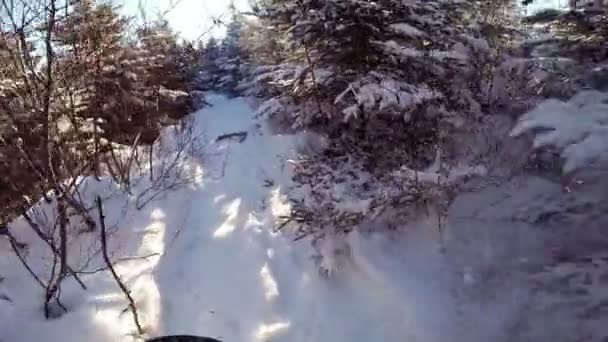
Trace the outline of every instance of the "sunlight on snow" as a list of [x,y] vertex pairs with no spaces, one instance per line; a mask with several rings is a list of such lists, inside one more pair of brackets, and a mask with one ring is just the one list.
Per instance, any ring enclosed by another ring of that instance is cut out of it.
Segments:
[[142,268],[130,268],[131,273],[136,275],[140,274],[136,279],[132,279],[133,284],[131,288],[139,309],[142,314],[143,322],[145,326],[153,331],[156,329],[160,322],[162,311],[160,294],[154,278],[152,272],[160,260],[160,255],[164,254],[165,250],[165,244],[164,240],[166,231],[166,223],[163,221],[167,216],[161,208],[155,208],[151,213],[150,218],[154,221],[145,228],[146,233],[138,251],[138,255],[149,255],[157,252],[159,256],[148,258],[149,262],[143,265]]
[[151,216],[151,218],[155,220],[160,220],[166,218],[166,216],[164,212],[160,208],[156,208],[152,211]]
[[265,263],[260,272],[260,276],[261,276],[264,289],[265,298],[269,301],[279,296],[278,286],[270,269],[267,263]]
[[288,330],[290,326],[290,322],[278,322],[280,323],[265,324],[261,324],[258,328],[255,336],[258,341],[266,341],[274,337],[279,334],[284,333]]
[[282,215],[286,215],[290,212],[291,208],[287,200],[285,195],[281,194],[281,187],[277,187],[271,191],[270,204],[272,213],[275,218]]
[[[129,286],[137,305],[144,327],[153,330],[158,326],[161,313],[161,304],[159,292],[151,272],[154,269],[165,249],[164,241],[166,226],[164,220],[167,216],[161,208],[154,208],[150,214],[151,223],[144,228],[145,235],[136,255],[144,256],[154,254],[159,255],[147,258],[145,262],[139,260],[115,265],[115,269],[124,282]],[[111,329],[111,335],[126,331],[135,331],[132,321],[128,319],[121,313],[126,304],[124,296],[117,287],[113,292],[95,297],[95,302],[109,304],[103,308],[97,307],[94,316],[94,322],[104,329]]]
[[164,220],[166,216],[164,212],[161,208],[156,208],[151,211],[150,217],[152,221],[144,230],[145,234],[143,237],[139,250],[139,255],[147,255],[155,253],[163,254],[165,248],[164,243],[164,239],[166,227]]
[[256,215],[254,212],[249,212],[248,215],[246,223],[245,222],[245,227],[249,228],[253,228],[258,227],[258,228],[262,226],[262,222],[260,220]]
[[224,238],[231,234],[236,228],[235,221],[237,218],[239,210],[241,203],[241,199],[237,198],[223,208],[223,213],[228,216],[225,221],[218,228],[213,234],[213,238]]
[[194,186],[198,186],[202,185],[204,180],[204,176],[205,176],[203,167],[199,164],[197,164],[192,166],[193,171],[191,171],[193,176],[192,179],[192,185]]
[[310,275],[307,273],[303,273],[301,277],[300,282],[302,288],[306,287],[310,284],[312,280]]
[[218,203],[226,198],[226,195],[224,194],[220,194],[222,195],[215,196],[213,200],[214,205],[215,204],[219,204]]
[[[98,325],[100,329],[104,330],[110,335],[115,336],[120,334],[125,331],[132,331],[131,326],[127,320],[122,320],[120,316],[120,311],[113,307],[109,306],[104,309],[96,308],[93,318],[94,323]],[[103,303],[99,296],[92,299],[97,303]],[[124,300],[124,296],[121,296],[120,301]],[[125,328],[128,323],[129,327]]]

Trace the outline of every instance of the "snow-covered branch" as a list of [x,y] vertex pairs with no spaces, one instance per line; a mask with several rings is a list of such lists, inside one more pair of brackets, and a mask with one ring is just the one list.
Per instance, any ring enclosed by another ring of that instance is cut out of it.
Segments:
[[531,111],[522,116],[511,132],[514,137],[529,133],[533,135],[533,149],[553,148],[560,152],[564,162],[562,171],[567,174],[586,166],[593,162],[605,157],[608,150],[608,94],[597,91],[584,91],[575,96],[567,102],[554,99],[547,100]]

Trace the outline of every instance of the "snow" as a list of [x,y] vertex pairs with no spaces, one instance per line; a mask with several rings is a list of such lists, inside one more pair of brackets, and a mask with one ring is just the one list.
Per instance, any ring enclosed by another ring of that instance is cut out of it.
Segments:
[[438,26],[442,24],[442,20],[436,20],[430,16],[424,16],[413,13],[408,16],[408,17],[413,20],[421,24],[431,26]]
[[375,41],[375,44],[377,44],[384,48],[387,52],[406,58],[416,58],[424,56],[425,52],[421,50],[409,47],[405,47],[400,45],[394,40],[384,41],[386,42],[379,41]]
[[266,119],[271,118],[276,115],[282,113],[286,110],[286,106],[284,102],[288,102],[288,99],[280,98],[275,97],[265,101],[257,108],[256,114],[261,117]]
[[549,147],[555,148],[560,152],[564,160],[563,173],[570,173],[601,158],[608,150],[608,94],[597,91],[582,91],[567,102],[554,99],[546,100],[534,109],[521,117],[511,133],[512,136],[519,136],[527,132],[534,133],[534,140],[533,147],[537,149]]
[[[290,209],[285,193],[291,185],[289,159],[294,157],[309,136],[272,134],[266,123],[255,120],[255,112],[244,98],[228,99],[219,95],[209,95],[206,100],[213,105],[193,114],[197,135],[206,138],[204,155],[188,159],[188,167],[201,174],[189,185],[157,198],[139,211],[134,209],[134,196],[125,196],[108,180],[85,179],[83,196],[90,198],[103,191],[108,222],[113,231],[109,243],[117,271],[127,284],[135,300],[148,336],[172,334],[190,334],[216,337],[228,342],[286,342],[331,341],[335,342],[402,341],[480,341],[497,340],[503,328],[506,307],[495,308],[496,317],[471,307],[463,306],[455,294],[474,283],[473,270],[468,268],[464,276],[452,272],[451,261],[437,249],[436,229],[426,218],[396,234],[367,234],[364,230],[344,236],[328,236],[321,250],[321,263],[316,263],[318,252],[306,241],[295,243],[288,231],[277,233],[273,231],[277,217]],[[0,269],[5,280],[0,283],[0,292],[12,301],[0,300],[0,340],[4,342],[130,341],[134,330],[130,315],[124,312],[126,302],[107,271],[82,276],[89,289],[84,292],[70,279],[62,287],[62,297],[70,312],[58,319],[45,321],[42,316],[40,291],[8,249],[6,241],[0,239]],[[16,236],[30,245],[28,260],[39,273],[46,269],[50,260],[38,241],[31,235],[21,219],[9,226]],[[73,253],[69,263],[75,267],[88,255],[87,245],[96,240],[93,232],[73,237],[70,249]],[[217,136],[240,131],[248,132],[243,143],[227,139],[216,141]],[[52,208],[40,202],[34,209],[52,215]],[[344,204],[364,210],[370,204],[364,202]],[[100,266],[98,256],[90,264],[88,271]],[[472,329],[480,321],[484,326]],[[149,257],[124,260],[136,256]]]
[[403,166],[402,169],[396,172],[396,174],[404,177],[410,180],[419,182],[423,184],[432,185],[453,185],[458,183],[464,179],[476,176],[484,176],[488,173],[486,167],[482,165],[473,166],[463,165],[458,165],[451,169],[447,175],[443,175],[440,170],[433,170],[431,169],[423,171],[417,171]]
[[376,107],[381,111],[386,110],[392,110],[401,116],[401,110],[410,108],[412,106],[440,97],[440,95],[432,90],[427,86],[423,84],[417,86],[404,82],[399,82],[379,73],[371,72],[368,77],[356,82],[350,83],[344,91],[336,97],[335,103],[344,102],[347,95],[352,93],[355,103],[343,109],[344,121],[348,121],[352,117],[357,117],[361,108],[366,110],[370,110]]
[[430,56],[440,61],[442,61],[446,59],[450,59],[464,63],[466,63],[470,58],[462,51],[467,48],[462,45],[456,45],[454,50],[447,51],[437,50],[433,50],[430,52]]
[[485,38],[481,37],[482,38],[478,38],[468,35],[463,35],[463,37],[467,44],[476,52],[480,52],[487,53],[491,51],[491,48],[488,42]]
[[[374,43],[382,47],[388,53],[404,58],[417,58],[427,56],[441,62],[448,60],[453,60],[462,63],[466,63],[469,59],[467,52],[467,48],[462,44],[456,44],[452,50],[435,50],[425,51],[401,45],[392,39],[387,41],[375,41]],[[473,42],[476,44],[480,46],[481,42]]]
[[414,37],[418,37],[425,36],[427,35],[422,31],[406,23],[395,23],[397,24],[392,24],[390,27],[397,32],[403,34]]

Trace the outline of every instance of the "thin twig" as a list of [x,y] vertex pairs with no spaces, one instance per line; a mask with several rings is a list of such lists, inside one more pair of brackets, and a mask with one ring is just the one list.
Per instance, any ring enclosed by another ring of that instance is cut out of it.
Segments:
[[[61,274],[56,273],[57,264],[60,254],[62,259],[64,254],[60,251],[59,253],[53,253],[53,259],[51,271],[47,288],[46,287],[45,295],[44,310],[45,318],[47,319],[51,318],[51,311],[50,304],[52,299],[54,299],[59,307],[65,312],[67,312],[67,308],[61,303],[60,298],[61,283],[62,279]],[[51,232],[50,236],[54,237],[58,224],[60,222],[56,221]]]
[[162,19],[164,17],[176,8],[183,0],[178,0],[174,2],[172,0],[170,4],[170,5],[166,10],[159,14]]
[[22,264],[38,284],[44,289],[48,288],[47,287],[42,281],[35,273],[28,264],[24,256],[21,255],[19,244],[16,240],[14,236],[9,232],[5,232],[7,233],[5,234],[8,238],[12,248],[15,254],[19,259]]
[[143,334],[144,332],[140,323],[135,303],[127,287],[122,281],[119,276],[116,272],[108,255],[107,248],[105,217],[103,211],[102,199],[98,195],[96,201],[99,214],[99,219],[101,228],[100,233],[102,252],[103,258],[107,266],[116,282],[128,300],[129,302],[129,308],[132,313],[134,322],[136,326],[137,330],[139,334]]
[[[28,212],[24,211],[22,216],[25,218],[29,225],[39,238],[45,242],[51,249],[51,250],[55,255],[59,253],[57,246],[50,240],[50,238],[45,235],[40,228],[32,219],[27,213]],[[76,272],[68,265],[66,265],[67,270],[75,279],[78,282],[82,289],[86,290],[87,288],[86,286],[78,276]]]
[[294,216],[288,216],[290,217],[285,217],[285,220],[277,227],[275,227],[274,232],[277,232],[282,230],[286,225],[295,220],[296,217]]
[[[139,256],[127,257],[116,260],[114,263],[115,264],[126,261],[139,260],[143,259],[146,260],[151,257],[162,255],[159,253],[151,253],[151,254],[144,256]],[[90,271],[80,271],[77,273],[82,274],[93,274],[101,272],[106,271],[109,269],[106,265],[105,267],[101,267]]]

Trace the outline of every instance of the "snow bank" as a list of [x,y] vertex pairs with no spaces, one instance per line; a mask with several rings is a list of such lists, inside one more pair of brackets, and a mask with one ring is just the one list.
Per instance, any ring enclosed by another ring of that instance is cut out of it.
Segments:
[[528,132],[534,135],[534,148],[538,149],[550,147],[559,150],[564,161],[563,173],[571,173],[605,156],[608,151],[608,94],[595,91],[582,91],[567,102],[551,99],[547,100],[531,111],[522,116],[511,132],[511,136],[519,136]]

